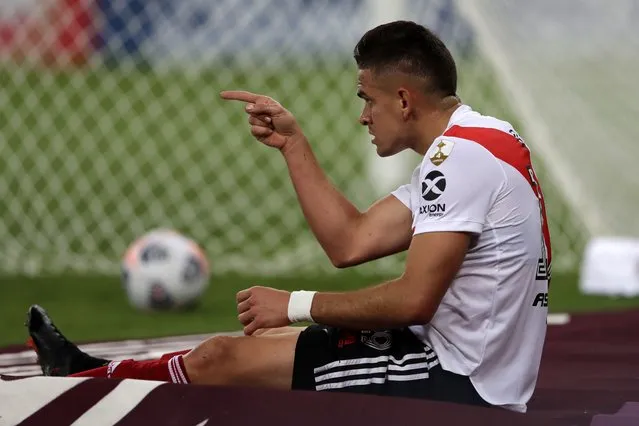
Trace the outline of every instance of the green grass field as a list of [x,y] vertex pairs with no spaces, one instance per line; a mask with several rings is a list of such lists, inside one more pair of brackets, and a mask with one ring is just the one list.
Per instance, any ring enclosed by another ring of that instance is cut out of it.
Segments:
[[[214,277],[200,305],[191,311],[171,313],[147,313],[138,311],[129,306],[117,278],[61,277],[43,278],[0,278],[2,293],[0,304],[0,346],[24,342],[26,335],[23,325],[27,308],[30,304],[37,303],[45,307],[62,330],[72,339],[80,341],[89,341],[105,339],[119,339],[239,330],[241,327],[236,318],[235,292],[253,285],[273,286],[289,290],[300,289],[315,289],[327,291],[339,291],[358,288],[378,282],[383,277],[365,277],[347,270],[331,276],[308,278],[303,280],[294,277],[284,278],[269,278],[233,275]],[[639,298],[619,298],[586,296],[579,293],[576,274],[555,274],[552,285],[549,305],[552,312],[577,312],[633,308],[639,307]]]

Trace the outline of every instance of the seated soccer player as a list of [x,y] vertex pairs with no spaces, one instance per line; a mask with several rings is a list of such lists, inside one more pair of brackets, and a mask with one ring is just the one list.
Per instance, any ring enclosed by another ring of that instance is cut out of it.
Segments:
[[[368,129],[379,156],[389,156],[410,148],[424,157],[409,181],[361,213],[326,178],[293,114],[269,97],[241,91],[222,92],[224,99],[244,102],[251,133],[258,141],[279,151],[283,156],[304,215],[315,236],[335,266],[343,268],[409,250],[404,273],[397,278],[362,290],[343,292],[284,291],[257,286],[237,294],[238,318],[245,336],[214,336],[191,350],[150,361],[114,361],[91,358],[66,339],[37,305],[30,309],[28,325],[44,374],[161,380],[174,382],[366,393],[421,398],[503,407],[523,413],[535,387],[546,330],[548,284],[551,252],[542,191],[534,173],[528,148],[509,123],[476,112],[458,98],[456,65],[446,46],[431,31],[413,22],[399,21],[372,28],[358,41],[353,54],[358,67],[357,95],[365,102],[359,120]],[[300,322],[315,323],[307,328],[279,328]]]

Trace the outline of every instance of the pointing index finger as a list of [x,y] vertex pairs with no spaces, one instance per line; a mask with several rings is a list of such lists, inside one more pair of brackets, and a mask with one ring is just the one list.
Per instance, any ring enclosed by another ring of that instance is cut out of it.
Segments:
[[257,94],[246,91],[241,91],[231,90],[229,91],[222,91],[220,94],[221,98],[227,100],[234,100],[246,102],[253,103],[257,102],[262,96]]

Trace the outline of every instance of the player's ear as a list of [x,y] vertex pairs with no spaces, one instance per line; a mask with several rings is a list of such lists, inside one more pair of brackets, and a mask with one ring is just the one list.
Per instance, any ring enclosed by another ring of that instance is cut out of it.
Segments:
[[405,120],[408,119],[412,112],[414,100],[409,90],[400,87],[397,91],[398,101],[400,109],[402,116]]

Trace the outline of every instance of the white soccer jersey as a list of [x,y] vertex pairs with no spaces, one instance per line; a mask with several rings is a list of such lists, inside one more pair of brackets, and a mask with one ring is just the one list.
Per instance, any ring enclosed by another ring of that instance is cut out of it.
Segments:
[[411,327],[412,332],[435,349],[443,369],[468,376],[478,392],[488,403],[524,413],[535,386],[546,332],[548,283],[550,267],[550,243],[542,194],[533,170],[528,149],[509,123],[482,115],[463,105],[455,111],[444,134],[436,139],[413,174],[411,183],[399,188],[392,193],[412,211],[414,234],[443,231],[460,231],[474,234],[471,246],[458,273],[429,324]]

